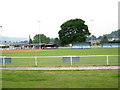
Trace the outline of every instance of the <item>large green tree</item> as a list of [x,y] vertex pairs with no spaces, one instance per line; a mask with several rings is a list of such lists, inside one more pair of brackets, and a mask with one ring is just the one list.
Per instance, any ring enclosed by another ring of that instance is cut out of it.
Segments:
[[50,38],[45,36],[44,34],[36,34],[34,37],[33,43],[39,43],[39,42],[48,44],[49,42],[50,44]]
[[84,20],[80,19],[72,19],[70,20],[69,20],[65,22],[60,26],[61,28],[62,29],[58,32],[60,40],[62,45],[64,45],[76,42],[85,42],[87,37],[91,34],[88,29],[88,26],[86,25]]

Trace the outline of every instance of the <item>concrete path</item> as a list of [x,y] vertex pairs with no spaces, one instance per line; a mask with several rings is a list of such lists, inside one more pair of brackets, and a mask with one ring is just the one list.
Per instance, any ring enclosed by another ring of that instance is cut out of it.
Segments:
[[0,67],[0,70],[86,70],[99,69],[120,69],[120,66],[92,66],[90,67]]

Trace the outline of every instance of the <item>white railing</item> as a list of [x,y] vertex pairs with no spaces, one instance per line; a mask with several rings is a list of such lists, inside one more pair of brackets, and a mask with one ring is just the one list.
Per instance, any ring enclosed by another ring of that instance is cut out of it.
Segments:
[[[66,56],[26,56],[22,57],[24,56],[21,57],[18,57],[8,56],[9,57],[13,59],[18,59],[16,58],[25,59],[30,58],[28,59],[33,58],[34,60],[34,65],[37,66],[38,66],[38,59],[41,58],[62,58]],[[120,55],[83,55],[79,56],[77,55],[77,57],[81,57],[79,58],[84,57],[106,57],[106,64],[104,65],[109,65],[109,57],[114,56],[118,57],[119,56],[120,56]],[[0,60],[2,60],[4,61],[0,61],[1,62],[2,62],[2,66],[7,66],[5,62],[5,59],[7,56],[0,56]],[[76,56],[70,55],[67,56],[68,57],[76,57]],[[71,64],[72,66],[72,61],[70,62]]]

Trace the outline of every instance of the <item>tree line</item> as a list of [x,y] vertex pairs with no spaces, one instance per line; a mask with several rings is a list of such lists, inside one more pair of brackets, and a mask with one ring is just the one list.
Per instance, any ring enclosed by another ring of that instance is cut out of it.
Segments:
[[57,38],[52,38],[45,36],[47,35],[41,34],[37,34],[33,37],[33,41],[30,37],[29,40],[29,44],[36,44],[41,43],[50,44],[54,44],[61,45],[59,43],[59,39]]
[[67,44],[73,43],[76,42],[86,42],[86,38],[87,39],[90,34],[91,36],[91,34],[88,29],[88,26],[86,25],[84,20],[76,18],[77,19],[72,19],[65,22],[60,26],[61,30],[59,30],[58,35],[59,33],[59,37],[55,38],[50,38],[46,36],[43,34],[38,34],[34,36],[33,41],[30,39],[29,40],[29,44],[34,43],[40,43],[38,42],[43,43],[52,43],[57,44],[63,46]]
[[[108,34],[108,35],[99,36],[98,38],[95,36],[94,35],[90,36],[91,34],[88,28],[88,25],[86,25],[84,20],[76,18],[77,19],[72,19],[67,21],[63,23],[60,27],[61,28],[58,33],[59,35],[59,37],[53,38],[47,37],[46,35],[42,34],[36,34],[33,39],[33,41],[30,37],[29,40],[29,44],[33,44],[31,43],[35,44],[40,42],[41,43],[50,44],[48,43],[54,44],[58,44],[56,45],[62,46],[72,43],[80,42],[84,42],[92,40],[99,40],[103,42],[108,42],[108,37],[110,37],[112,36]],[[117,34],[119,36],[116,31],[115,33],[113,32],[111,33],[115,38]]]
[[120,29],[119,29],[115,31],[113,31],[109,34],[105,34],[101,36],[97,37],[94,35],[91,36],[87,38],[87,41],[93,40],[93,41],[97,40],[102,41],[105,39],[105,41],[108,41],[108,39],[116,38],[120,38]]

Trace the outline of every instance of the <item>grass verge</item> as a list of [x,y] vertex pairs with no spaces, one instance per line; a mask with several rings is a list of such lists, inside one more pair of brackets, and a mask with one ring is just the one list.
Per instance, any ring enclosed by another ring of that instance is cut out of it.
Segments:
[[36,71],[30,70],[3,70],[3,88],[118,88],[118,78],[120,78],[120,76],[118,76],[118,70],[73,70],[51,71],[52,70],[48,71],[34,70]]

